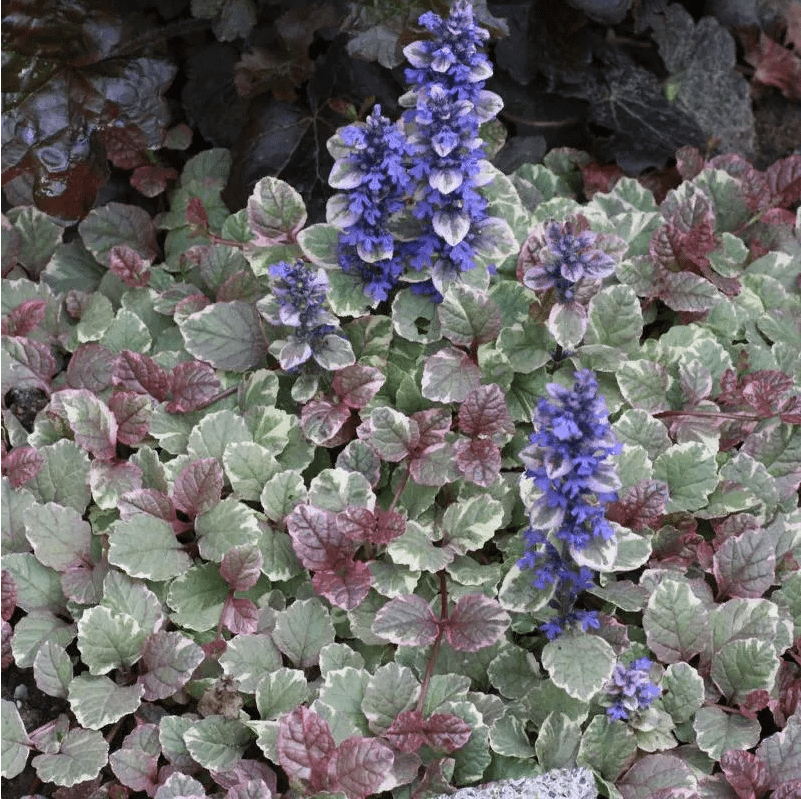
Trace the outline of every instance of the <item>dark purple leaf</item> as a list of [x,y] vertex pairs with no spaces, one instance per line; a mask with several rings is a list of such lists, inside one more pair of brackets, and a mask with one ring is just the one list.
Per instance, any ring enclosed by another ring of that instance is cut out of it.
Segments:
[[127,170],[134,169],[146,162],[147,139],[141,129],[132,125],[121,127],[110,127],[103,130],[101,136],[108,158],[116,167]]
[[17,605],[17,591],[15,582],[13,578],[5,569],[0,572],[0,617],[4,621],[9,621]]
[[73,352],[66,372],[67,384],[72,388],[78,389],[85,388],[95,393],[99,393],[109,386],[112,382],[116,367],[118,356],[110,350],[96,343],[88,343],[80,346]]
[[209,226],[209,219],[205,208],[203,202],[200,198],[194,197],[188,201],[185,212],[187,225],[207,229]]
[[408,753],[415,752],[426,742],[423,732],[424,726],[424,720],[421,712],[415,709],[400,712],[382,736],[389,741],[393,748],[399,751]]
[[749,405],[761,416],[766,417],[777,414],[777,407],[783,395],[793,388],[793,379],[782,372],[774,370],[762,370],[746,375],[742,379],[740,384],[742,398]]
[[191,517],[208,511],[220,502],[224,478],[222,469],[218,461],[214,458],[206,458],[194,461],[183,468],[175,480],[172,495],[172,500],[176,507]]
[[34,447],[23,446],[25,447],[16,447],[3,457],[2,464],[3,471],[9,478],[14,488],[18,488],[37,475],[45,463],[44,456]]
[[467,480],[483,487],[491,485],[500,473],[502,462],[500,449],[490,438],[475,438],[477,439],[461,440],[456,443],[456,464],[459,470]]
[[315,573],[312,582],[315,591],[326,598],[334,605],[346,610],[352,610],[361,604],[369,592],[372,581],[372,574],[367,563],[360,561],[351,560],[343,562],[336,570],[319,571]]
[[426,742],[433,750],[440,751],[453,752],[463,747],[471,736],[472,728],[462,719],[452,714],[434,714],[425,720],[424,727]]
[[333,402],[327,399],[310,400],[304,405],[301,415],[301,428],[307,439],[318,445],[328,446],[327,442],[334,438],[351,416],[350,408],[343,402]]
[[474,652],[491,645],[499,639],[509,625],[510,618],[497,601],[482,594],[472,594],[460,597],[445,626],[445,634],[450,645],[457,651]]
[[332,788],[344,791],[348,799],[366,799],[367,796],[376,792],[392,768],[395,759],[391,749],[375,738],[351,737],[344,740],[337,748],[328,766],[328,774]]
[[47,304],[44,300],[31,299],[20,304],[2,319],[2,334],[6,335],[23,337],[36,328],[45,316]]
[[117,440],[132,447],[137,444],[147,435],[152,411],[152,401],[149,396],[127,391],[113,393],[110,398],[108,404],[118,424]]
[[773,205],[783,208],[790,208],[796,203],[801,201],[801,155],[794,154],[775,162],[766,169],[765,176],[771,192]]
[[336,371],[331,387],[338,396],[348,407],[357,409],[366,406],[385,383],[386,378],[378,368],[357,364]]
[[667,485],[660,481],[647,479],[625,489],[617,502],[611,504],[607,510],[607,517],[624,527],[637,531],[650,527],[664,513],[668,495]]
[[225,604],[222,616],[222,624],[235,635],[255,633],[258,627],[259,610],[252,600],[245,598],[233,598]]
[[304,567],[313,571],[335,571],[343,562],[351,560],[357,545],[343,534],[337,523],[337,515],[331,511],[321,509],[308,505],[298,505],[286,518],[286,526],[292,541],[293,548]]
[[146,263],[137,251],[125,244],[112,246],[108,254],[110,270],[129,287],[144,287],[148,285],[150,278],[150,271]]
[[436,407],[411,414],[411,419],[417,423],[419,431],[419,440],[415,448],[420,451],[437,444],[444,442],[446,434],[450,431],[452,422],[452,412],[446,407]]
[[317,791],[327,790],[329,786],[327,767],[336,747],[327,722],[307,707],[301,706],[281,718],[276,743],[277,752],[280,765],[290,779],[300,779],[308,782],[312,790]]
[[187,361],[176,365],[173,369],[170,378],[170,388],[172,399],[167,405],[167,411],[171,413],[192,411],[200,409],[217,395],[221,389],[221,384],[215,372],[208,364],[198,361]]
[[757,756],[747,751],[731,750],[723,753],[720,759],[720,765],[727,780],[737,794],[740,799],[759,799],[767,790],[769,786],[769,774],[766,766]]
[[114,386],[125,390],[143,394],[148,394],[160,401],[165,400],[170,386],[170,379],[167,372],[158,363],[148,356],[128,350],[124,350],[120,353],[114,368],[113,379]]
[[433,643],[439,635],[439,622],[427,602],[420,596],[411,594],[393,598],[378,611],[372,626],[373,633],[395,644],[421,647]]
[[481,386],[470,393],[460,407],[458,417],[460,430],[466,435],[474,438],[480,436],[489,437],[506,434],[513,432],[513,427],[506,404],[504,393],[498,385],[494,384]]
[[260,550],[256,544],[237,547],[229,551],[223,556],[220,567],[220,574],[233,591],[247,591],[255,585],[261,574],[263,558]]
[[131,185],[146,197],[156,197],[167,189],[168,181],[176,180],[179,176],[177,171],[173,168],[151,165],[144,165],[136,168],[130,179]]
[[385,511],[378,507],[374,512],[362,507],[349,507],[337,516],[337,522],[342,533],[350,539],[360,544],[367,542],[378,544],[386,544],[403,534],[406,528],[406,517],[394,511]]

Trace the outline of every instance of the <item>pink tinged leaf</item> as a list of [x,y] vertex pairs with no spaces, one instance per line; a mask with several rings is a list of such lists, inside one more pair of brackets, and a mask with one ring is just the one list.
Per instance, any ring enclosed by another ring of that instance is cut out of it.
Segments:
[[650,527],[665,511],[665,507],[668,497],[668,489],[666,484],[660,481],[647,479],[627,488],[622,493],[618,501],[609,506],[606,514],[609,519],[616,522],[622,526],[637,531]]
[[148,356],[128,350],[123,350],[119,355],[113,374],[113,383],[115,387],[141,394],[148,394],[160,401],[165,401],[170,385],[170,379],[167,372],[154,360]]
[[395,718],[388,729],[383,733],[383,737],[389,742],[392,747],[398,751],[407,753],[416,752],[426,741],[423,731],[424,721],[421,712],[415,709],[402,712]]
[[5,316],[2,321],[2,331],[3,335],[17,336],[24,337],[38,326],[45,316],[48,303],[42,300],[31,299],[22,303]]
[[337,371],[332,382],[332,388],[342,402],[351,408],[361,408],[368,404],[378,392],[385,382],[386,378],[378,368],[356,364]]
[[174,169],[166,167],[150,165],[144,165],[136,168],[130,178],[131,185],[138,191],[145,196],[151,198],[157,196],[166,190],[169,181],[178,179],[178,172]]
[[57,370],[57,364],[47,345],[22,337],[8,337],[4,342],[5,348],[4,359],[8,377],[5,382],[10,387],[24,388],[33,387],[49,390],[51,378]]
[[334,438],[351,416],[350,408],[346,404],[339,402],[334,403],[327,399],[310,400],[303,408],[301,416],[301,428],[304,435],[313,443],[319,445],[325,445]]
[[747,49],[745,55],[746,60],[756,69],[752,80],[758,83],[778,88],[788,100],[801,100],[801,59],[798,55],[767,36],[764,32],[760,32],[758,42]]
[[[170,523],[177,532],[184,532],[184,525],[178,520],[175,507],[171,499],[165,494],[154,489],[137,489],[127,493],[122,497],[118,505],[121,520],[126,520],[140,513],[146,513]],[[177,529],[177,525],[181,525],[181,529]]]
[[258,627],[259,610],[252,600],[245,598],[232,598],[225,606],[222,615],[222,624],[235,635],[255,633]]
[[411,419],[417,424],[419,432],[419,440],[415,449],[419,451],[444,442],[446,434],[450,431],[452,423],[452,413],[448,408],[439,407],[413,413]]
[[250,779],[232,786],[227,790],[224,799],[271,799],[273,794],[266,783],[260,779]]
[[456,464],[461,474],[469,481],[483,487],[487,487],[493,483],[500,473],[502,462],[500,449],[493,441],[487,438],[458,441],[456,445]]
[[783,395],[793,388],[793,379],[779,370],[760,370],[760,371],[747,375],[742,380],[742,398],[761,416],[770,416],[776,414]]
[[709,201],[704,194],[697,192],[669,212],[667,219],[668,226],[667,237],[675,255],[681,260],[686,260],[695,265],[708,263],[707,255],[715,248],[715,222],[714,213]]
[[116,446],[118,425],[114,416],[106,404],[91,392],[85,389],[62,389],[51,396],[50,411],[62,418],[66,419],[73,432],[76,443],[96,458],[103,460],[110,460],[116,457]]
[[276,743],[276,748],[280,765],[290,779],[301,779],[309,783],[312,790],[319,791],[328,789],[327,764],[336,749],[335,743],[327,722],[307,707],[301,706],[281,718]]
[[332,604],[345,610],[351,610],[359,606],[364,600],[369,592],[372,581],[372,574],[367,563],[352,560],[342,564],[336,571],[319,571],[315,573],[312,582],[314,588],[317,593],[329,600]]
[[175,305],[173,312],[174,317],[177,323],[192,314],[202,310],[210,305],[211,301],[203,293],[197,292],[180,299]]
[[197,410],[203,407],[221,391],[221,383],[215,372],[208,364],[197,361],[191,361],[178,364],[173,368],[170,379],[170,386],[172,401],[167,404],[166,408],[169,413],[186,412]]
[[172,498],[173,502],[177,508],[192,517],[210,510],[220,502],[224,478],[222,467],[215,458],[207,458],[194,461],[183,468],[176,479],[173,487]]
[[775,579],[775,548],[769,538],[760,529],[727,538],[718,548],[713,557],[713,572],[721,594],[725,596],[759,598],[771,587]]
[[765,177],[770,188],[773,204],[782,208],[789,208],[801,200],[801,155],[794,154],[775,162],[765,171]]
[[801,794],[801,780],[791,780],[793,781],[783,783],[775,788],[771,795],[771,799],[797,799]]
[[84,388],[97,394],[109,386],[112,382],[118,356],[110,350],[96,343],[88,343],[80,346],[74,351],[67,367],[66,377],[69,387],[77,389]]
[[314,571],[333,571],[343,562],[351,559],[356,549],[354,542],[344,535],[337,524],[337,515],[331,511],[319,509],[309,505],[298,505],[286,518],[286,526],[292,541],[294,551],[305,568]]
[[[104,496],[121,496],[135,490],[142,488],[142,469],[133,462],[112,462],[95,460],[91,463],[89,478],[89,484],[96,501],[100,504]],[[102,506],[108,507],[110,500]]]
[[114,774],[121,783],[132,790],[144,792],[149,796],[154,796],[158,787],[159,778],[158,769],[158,761],[161,750],[158,739],[158,728],[153,723],[137,726],[132,733],[126,737],[121,747],[109,756],[109,764]]
[[186,223],[190,226],[196,226],[204,228],[208,228],[209,224],[209,218],[201,198],[191,198],[187,204],[186,209]]
[[218,288],[215,297],[217,302],[229,302],[237,300],[248,302],[257,302],[263,295],[263,290],[257,277],[250,271],[240,270],[229,276]]
[[109,400],[108,405],[118,424],[117,440],[129,446],[136,445],[147,435],[152,414],[152,399],[148,396],[131,392],[124,391],[113,393]]
[[9,621],[17,605],[17,590],[15,582],[12,576],[5,570],[0,571],[0,592],[1,596],[0,613],[0,617],[4,621]]
[[698,149],[692,146],[684,146],[677,151],[675,156],[676,160],[676,168],[680,175],[685,180],[691,180],[699,174],[704,169],[705,163],[705,159]]
[[9,478],[14,488],[18,488],[36,476],[44,465],[45,461],[44,457],[36,448],[26,446],[24,447],[16,447],[3,457],[2,464],[3,471]]
[[150,277],[149,263],[143,260],[140,254],[128,245],[122,244],[111,248],[108,255],[110,270],[129,287],[144,287],[148,285]]
[[394,511],[385,511],[379,508],[373,512],[366,508],[358,507],[349,507],[338,515],[337,522],[340,529],[345,536],[359,544],[369,542],[380,544],[386,544],[403,534],[406,528],[406,517]]
[[369,795],[377,792],[391,770],[394,762],[394,755],[391,749],[375,738],[351,737],[344,740],[337,748],[328,765],[328,776],[332,786],[344,792],[349,799],[365,799]]
[[8,621],[3,620],[0,624],[1,628],[0,639],[0,668],[4,669],[11,665],[14,661],[13,652],[11,644],[11,640],[13,636],[13,629]]
[[377,612],[372,627],[373,633],[392,643],[420,647],[429,645],[435,641],[439,633],[439,623],[428,603],[419,595],[403,595],[392,599]]
[[149,701],[156,701],[170,697],[178,691],[189,681],[194,671],[204,660],[203,650],[191,639],[178,632],[157,631],[146,639],[142,654],[142,663],[146,669],[146,673],[139,677],[139,681],[144,687],[144,700]]
[[109,570],[107,561],[103,560],[96,564],[79,563],[69,566],[61,574],[61,587],[66,598],[81,604],[88,605],[98,604],[103,596],[103,582]]
[[450,645],[456,650],[470,652],[474,652],[491,645],[501,638],[510,623],[510,617],[497,601],[482,594],[470,594],[459,598],[445,626],[445,634]]
[[801,424],[801,396],[792,396],[781,408],[781,412],[779,415],[782,422],[798,425]]
[[229,551],[223,556],[220,567],[220,574],[233,591],[247,591],[255,585],[261,574],[263,559],[260,549],[255,544],[237,547]]
[[481,386],[470,393],[460,407],[458,417],[460,430],[470,437],[503,435],[513,432],[513,425],[507,409],[504,393],[498,385],[494,384]]
[[[232,768],[222,772],[213,770],[209,773],[217,784],[226,789],[231,789],[241,784],[253,781],[263,782],[269,792],[277,795],[277,779],[275,773],[267,764],[257,760],[245,758],[241,760]],[[257,795],[259,799],[271,799],[268,795],[263,792]]]
[[424,730],[426,741],[431,748],[437,751],[453,752],[463,747],[468,741],[472,733],[472,728],[462,719],[452,714],[434,714],[425,721]]
[[740,799],[757,799],[765,793],[769,786],[769,775],[766,765],[755,755],[747,751],[731,750],[723,753],[720,759],[720,765],[727,780]]

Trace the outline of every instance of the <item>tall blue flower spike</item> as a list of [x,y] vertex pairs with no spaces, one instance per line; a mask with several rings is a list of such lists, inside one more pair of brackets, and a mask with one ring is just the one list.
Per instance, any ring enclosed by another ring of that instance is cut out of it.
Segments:
[[530,528],[523,533],[528,550],[518,563],[520,568],[534,570],[534,587],[542,589],[555,584],[555,593],[551,605],[558,613],[541,627],[550,640],[557,637],[570,625],[577,623],[585,630],[600,625],[594,612],[574,609],[575,600],[581,592],[592,586],[594,574],[588,567],[577,565],[571,556],[571,550],[583,550],[595,539],[608,540],[614,532],[604,517],[605,505],[615,500],[620,483],[612,463],[606,460],[621,449],[608,420],[608,412],[603,397],[597,395],[598,385],[591,370],[582,370],[575,373],[575,382],[571,390],[554,383],[546,387],[551,399],[541,398],[534,419],[535,430],[530,437],[531,444],[519,454],[526,469],[525,474],[541,492],[530,509]]
[[420,234],[411,243],[410,265],[416,270],[431,269],[433,282],[415,283],[413,289],[441,300],[441,292],[463,272],[474,268],[476,248],[485,226],[489,224],[486,201],[477,190],[491,178],[485,170],[484,145],[478,134],[480,124],[493,118],[503,105],[499,96],[482,88],[492,72],[491,62],[480,49],[488,37],[488,32],[474,23],[472,5],[466,0],[457,0],[446,20],[431,12],[421,15],[419,24],[434,35],[431,39],[412,43],[403,50],[410,64],[404,76],[412,88],[398,100],[407,110],[403,115],[414,157],[410,172],[418,185],[412,212],[421,225]]

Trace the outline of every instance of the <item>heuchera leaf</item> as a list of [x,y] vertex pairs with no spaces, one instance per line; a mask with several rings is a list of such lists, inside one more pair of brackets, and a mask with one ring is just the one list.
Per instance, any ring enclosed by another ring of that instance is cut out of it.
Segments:
[[372,625],[373,634],[396,644],[421,647],[433,643],[439,632],[439,623],[428,603],[420,596],[411,594],[393,598],[378,611]]
[[445,636],[452,647],[459,651],[474,652],[493,644],[502,636],[510,622],[510,617],[496,600],[481,594],[470,594],[459,598],[444,627]]
[[167,403],[166,410],[170,413],[195,411],[201,408],[215,397],[221,390],[221,383],[214,371],[208,364],[197,361],[188,361],[176,365],[173,369],[170,376],[170,391],[172,399]]
[[192,517],[207,512],[220,502],[224,478],[223,470],[216,458],[205,458],[194,461],[183,468],[175,481],[172,494],[172,500],[177,508]]
[[276,744],[279,763],[289,777],[306,781],[315,792],[328,789],[327,764],[336,747],[327,722],[308,708],[301,706],[281,718]]
[[165,400],[170,386],[170,379],[168,373],[154,360],[146,355],[123,349],[119,354],[116,361],[112,378],[114,386],[125,390],[149,395],[160,401]]
[[377,739],[353,736],[346,739],[339,744],[328,765],[328,775],[332,788],[344,791],[348,799],[363,799],[376,792],[392,768],[394,761],[394,755],[391,749]]
[[16,447],[8,453],[3,455],[2,462],[3,473],[7,475],[14,488],[18,488],[34,477],[44,466],[45,460],[41,453],[33,447],[26,446],[22,447]]
[[349,407],[357,409],[366,406],[385,383],[386,378],[377,368],[359,364],[355,364],[336,372],[332,384],[333,389],[343,403]]

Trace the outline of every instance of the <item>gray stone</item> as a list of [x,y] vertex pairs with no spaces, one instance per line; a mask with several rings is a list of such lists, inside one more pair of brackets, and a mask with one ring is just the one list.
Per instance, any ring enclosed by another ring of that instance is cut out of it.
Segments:
[[481,786],[460,789],[450,795],[442,795],[436,799],[596,799],[597,793],[593,775],[588,769],[580,767],[575,769],[555,769],[535,778],[522,778],[499,781]]

